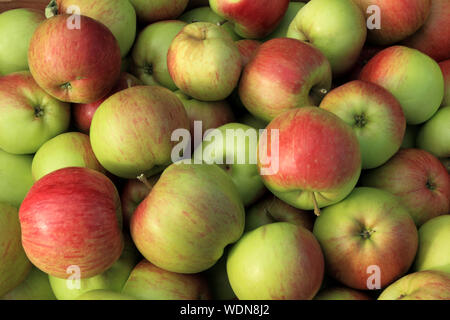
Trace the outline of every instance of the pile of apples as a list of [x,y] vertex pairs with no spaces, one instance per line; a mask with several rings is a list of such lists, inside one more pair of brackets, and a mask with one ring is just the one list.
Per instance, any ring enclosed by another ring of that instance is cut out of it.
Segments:
[[[0,13],[0,298],[5,299],[290,299],[355,300],[378,299],[450,299],[450,0],[314,0],[293,3],[287,0],[52,0],[45,10],[21,8]],[[187,133],[198,138],[187,148],[179,149],[180,136]],[[226,131],[246,132],[244,139],[226,139]],[[241,156],[247,161],[228,162]],[[259,141],[251,144],[252,133]]]

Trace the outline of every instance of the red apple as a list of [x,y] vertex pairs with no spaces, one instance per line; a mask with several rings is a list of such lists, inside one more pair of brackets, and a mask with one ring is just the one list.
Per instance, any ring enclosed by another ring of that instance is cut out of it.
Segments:
[[68,272],[68,267],[73,266],[79,267],[80,278],[89,278],[104,272],[120,257],[123,247],[122,230],[122,219],[119,195],[113,183],[104,175],[91,169],[70,167],[58,170],[45,176],[34,184],[21,205],[19,215],[22,232],[22,242],[25,252],[32,263],[46,273],[59,278],[67,278],[72,274]]
[[444,98],[441,105],[442,107],[446,106],[450,106],[450,59],[440,62],[439,65],[440,67],[444,77]]
[[239,40],[235,42],[238,48],[241,55],[242,61],[242,66],[246,66],[251,59],[254,55],[259,47],[261,46],[262,42],[256,40],[244,39],[243,40]]

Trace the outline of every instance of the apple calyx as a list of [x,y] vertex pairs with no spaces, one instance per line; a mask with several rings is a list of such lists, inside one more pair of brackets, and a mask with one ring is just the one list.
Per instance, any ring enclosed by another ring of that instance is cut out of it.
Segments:
[[144,67],[144,72],[149,75],[153,75],[153,64],[146,64]]
[[371,229],[363,229],[365,230],[361,231],[359,235],[364,239],[369,239],[374,232],[375,234],[375,230]]
[[34,107],[34,114],[36,118],[40,118],[40,117],[44,116],[44,109],[39,106],[35,106],[37,107]]
[[436,189],[436,184],[434,183],[429,179],[427,179],[426,186],[426,188],[432,191]]
[[315,194],[315,192],[312,192],[312,196],[314,207],[314,212],[316,216],[320,216],[321,212],[319,207],[317,201]]
[[65,90],[71,90],[72,88],[71,83],[69,82],[65,82],[67,83],[62,84],[60,87]]
[[359,128],[363,128],[367,123],[367,121],[366,117],[364,113],[363,113],[359,115],[355,115],[354,118],[355,122],[355,126]]
[[45,9],[45,17],[48,19],[52,17],[57,15],[58,13],[58,5],[56,1],[57,0],[51,0]]
[[149,182],[146,176],[143,173],[138,176],[137,175],[137,179],[141,182],[150,190],[152,190],[152,186]]

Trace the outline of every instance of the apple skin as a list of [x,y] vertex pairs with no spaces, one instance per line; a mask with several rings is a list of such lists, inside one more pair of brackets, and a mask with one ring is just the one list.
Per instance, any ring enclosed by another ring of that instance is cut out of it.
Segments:
[[261,226],[272,223],[279,222],[287,222],[301,226],[312,232],[314,223],[314,214],[310,212],[304,211],[291,206],[283,201],[273,196],[268,196],[250,207],[246,212],[245,232],[247,232],[256,229]]
[[92,169],[103,173],[104,170],[96,158],[92,150],[89,138],[89,136],[78,132],[68,132],[57,136],[49,140],[41,146],[33,158],[32,167],[32,173],[35,182],[47,174],[62,168],[71,167],[83,167]]
[[134,178],[143,173],[149,177],[171,163],[171,153],[175,142],[171,141],[171,134],[175,129],[184,128],[189,129],[189,120],[182,103],[171,90],[158,86],[136,86],[116,93],[103,102],[94,114],[90,131],[90,138],[93,151],[99,161],[105,169],[117,176],[124,178]]
[[438,62],[445,60],[450,59],[450,20],[449,16],[450,8],[450,3],[446,0],[432,0],[430,14],[422,27],[413,35],[401,43],[404,45],[419,50],[432,58]]
[[320,288],[323,279],[324,269],[324,259],[319,244],[311,232],[300,226],[284,222],[279,222],[265,225],[247,233],[230,249],[227,261],[227,271],[230,283],[238,299],[243,300],[309,300],[313,298]]
[[439,158],[443,158],[450,157],[450,105],[445,107],[441,107],[420,129],[417,136],[417,147],[427,151]]
[[90,103],[98,100],[107,94],[112,88],[119,78],[121,69],[121,58],[119,45],[111,31],[103,24],[91,18],[80,15],[80,29],[69,29],[67,24],[71,16],[63,13],[46,20],[38,26],[31,40],[28,55],[30,71],[37,83],[47,92],[61,101],[76,103]]
[[446,215],[439,216],[429,220],[420,227],[419,232],[419,247],[413,268],[414,271],[419,271],[436,269],[445,271],[450,273],[450,252],[448,249],[450,245],[450,215],[446,214]]
[[212,10],[222,17],[234,23],[236,33],[244,38],[251,39],[261,39],[268,35],[273,31],[274,31],[281,21],[288,8],[289,0],[280,0],[276,1],[270,0],[261,0],[257,1],[249,0],[210,0],[209,3]]
[[401,104],[408,124],[420,124],[430,119],[440,106],[444,95],[444,81],[443,76],[438,64],[434,60],[417,50],[401,46],[392,46],[383,50],[373,57],[366,65],[361,72],[359,79],[362,80],[375,83],[383,87],[393,94]]
[[48,275],[41,271],[36,267],[32,267],[25,280],[19,285],[9,292],[3,296],[0,296],[0,300],[56,300],[56,298],[49,283]]
[[365,14],[366,20],[373,15],[373,12],[367,14],[367,9],[369,6],[376,5],[380,8],[381,29],[376,29],[368,30],[368,40],[372,43],[385,46],[394,44],[414,34],[425,22],[430,12],[432,0],[401,0],[397,1],[375,0],[353,0],[361,9]]
[[370,296],[369,296],[363,292],[355,290],[350,288],[344,287],[332,287],[321,290],[314,298],[314,300],[372,300]]
[[33,157],[30,155],[16,155],[10,154],[0,149],[0,203],[6,203],[18,208],[29,190],[32,186],[34,182],[32,177],[31,168]]
[[23,71],[0,77],[0,111],[3,115],[0,119],[0,148],[7,152],[15,154],[28,154],[35,153],[44,142],[67,130],[70,122],[70,105],[57,100],[49,95],[40,88],[28,71]]
[[118,1],[112,2],[109,0],[98,0],[94,1],[88,0],[56,0],[56,5],[51,6],[54,2],[49,4],[48,8],[53,10],[53,14],[63,13],[61,14],[67,13],[67,9],[72,6],[78,6],[82,15],[87,16],[104,24],[110,30],[117,40],[120,48],[121,56],[125,57],[131,48],[133,44],[136,34],[136,13],[132,4],[128,1]]
[[131,297],[111,290],[103,289],[95,289],[97,290],[92,290],[85,293],[79,296],[76,300],[94,300],[98,301],[105,300],[111,300],[115,301],[124,300],[137,300],[133,297]]
[[132,52],[133,61],[132,72],[134,74],[147,85],[160,85],[172,90],[176,90],[177,88],[169,73],[167,63],[167,53],[172,42],[175,37],[187,23],[176,20],[167,20],[158,22],[151,24],[141,31],[137,38],[135,45]]
[[362,168],[365,169],[378,167],[383,164],[398,151],[402,143],[406,126],[406,121],[400,104],[394,96],[388,91],[382,87],[372,83],[356,80],[345,84],[333,90],[325,96],[319,107],[335,114],[352,127],[358,138],[362,156]]
[[252,59],[256,52],[259,48],[261,45],[263,43],[257,40],[243,39],[235,42],[238,48],[241,55],[242,61],[242,66],[245,67],[251,59]]
[[350,0],[312,0],[307,3],[298,13],[290,25],[287,33],[287,37],[293,38],[309,42],[321,51],[328,59],[332,67],[333,75],[342,75],[352,67],[357,60],[363,46],[365,42],[367,33],[366,24],[363,14],[357,5]]
[[[314,208],[318,211],[314,204],[314,197],[319,208],[333,204],[342,200],[352,191],[358,180],[361,170],[361,155],[358,140],[351,127],[331,112],[315,107],[304,107],[287,111],[276,118],[267,126],[267,139],[260,139],[258,154],[266,155],[269,160],[272,156],[272,130],[278,130],[279,140],[279,171],[273,174],[262,175],[263,182],[274,195],[291,205],[299,209],[309,210]],[[260,171],[266,166],[259,157],[258,166]]]
[[267,36],[264,40],[267,41],[276,38],[286,37],[289,27],[291,23],[294,19],[298,12],[305,4],[304,2],[291,2],[293,1],[289,2],[288,8],[283,18],[276,29]]
[[133,269],[121,293],[143,300],[209,300],[211,297],[210,291],[204,275],[200,274],[183,274],[171,272],[161,269],[144,259]]
[[0,277],[0,297],[12,290],[25,280],[32,266],[25,253],[21,241],[21,231],[18,216],[18,210],[8,204],[0,203]]
[[450,59],[440,62],[439,65],[440,67],[444,77],[444,97],[442,102],[441,107],[448,106],[450,106]]
[[364,172],[360,181],[361,185],[371,187],[382,189],[390,192],[399,197],[400,201],[407,209],[418,227],[427,221],[437,216],[448,213],[450,208],[450,182],[448,173],[442,163],[435,157],[426,151],[417,149],[401,149],[397,154],[381,167]]
[[176,163],[170,166],[163,172],[160,178],[148,196],[138,207],[131,220],[131,235],[138,249],[145,258],[160,268],[173,272],[190,274],[202,272],[213,266],[222,255],[225,246],[238,240],[244,231],[245,215],[244,208],[235,185],[229,176],[217,165]]
[[196,99],[206,101],[217,101],[222,100],[229,96],[238,83],[242,68],[241,57],[237,47],[227,32],[222,28],[211,23],[203,22],[196,22],[185,26],[178,34],[172,42],[169,49],[167,57],[167,62],[169,73],[177,87],[186,94]]
[[28,59],[27,57],[29,45],[31,38],[35,30],[40,23],[45,20],[45,15],[40,11],[33,9],[21,8],[7,11],[0,14],[0,76],[6,75],[10,73],[21,71],[28,70]]
[[322,91],[328,91],[331,86],[331,66],[323,54],[312,46],[295,39],[277,38],[266,42],[260,47],[254,56],[244,69],[239,86],[239,96],[246,109],[255,116],[268,122],[285,111],[290,109],[319,104],[323,95]]
[[339,203],[323,209],[321,215],[316,219],[313,232],[320,244],[323,251],[328,274],[343,284],[353,289],[368,290],[367,282],[370,275],[367,271],[370,266],[378,266],[380,271],[380,287],[385,287],[407,272],[413,262],[418,246],[418,235],[414,222],[407,211],[400,203],[396,197],[388,192],[372,188],[361,187],[356,189],[344,200]]
[[186,8],[189,0],[154,0],[150,1],[146,0],[130,0],[131,3],[135,8],[138,19],[143,25],[147,25],[154,22],[162,20],[168,20],[177,18]]
[[421,271],[419,272],[411,273],[398,280],[385,289],[378,298],[378,300],[450,300],[450,273],[441,271]]
[[114,87],[106,96],[95,102],[84,104],[72,104],[72,118],[75,126],[81,133],[89,134],[91,123],[95,112],[98,108],[107,98],[115,93],[133,86],[141,85],[144,83],[134,76],[126,72],[122,72],[120,76],[118,81]]
[[50,275],[61,278],[68,278],[67,268],[72,265],[79,266],[81,279],[92,277],[101,273],[111,267],[121,254],[123,248],[121,207],[118,193],[113,183],[104,175],[94,170],[86,168],[71,167],[58,170],[46,175],[35,183],[22,203],[19,212],[19,216],[22,233],[22,243],[27,256],[36,267]]

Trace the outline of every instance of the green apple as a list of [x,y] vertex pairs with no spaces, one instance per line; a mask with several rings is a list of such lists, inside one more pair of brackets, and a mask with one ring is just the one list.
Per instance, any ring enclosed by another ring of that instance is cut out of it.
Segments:
[[189,0],[129,0],[134,7],[138,18],[141,23],[146,25],[157,21],[164,20],[168,20],[177,18],[186,8]]
[[16,155],[10,154],[0,149],[0,202],[7,203],[18,208],[33,184],[31,169],[33,157],[30,155]]
[[283,37],[286,37],[289,27],[291,23],[294,19],[296,16],[298,12],[305,4],[306,3],[300,2],[290,2],[288,6],[288,8],[283,18],[276,29],[265,38],[264,41],[267,41],[271,39]]
[[418,148],[425,150],[429,152],[437,157],[442,158],[450,157],[450,106],[445,107],[441,107],[420,129],[417,136],[417,144]]
[[0,297],[0,300],[56,300],[55,296],[50,285],[48,275],[41,271],[36,267],[32,267],[31,271],[28,274],[27,278],[19,285],[14,289],[9,292],[2,297]]
[[226,266],[227,259],[228,253],[228,249],[226,249],[225,252],[215,265],[206,271],[205,272],[205,276],[207,277],[213,300],[232,300],[236,299],[236,296],[232,289],[228,278]]
[[329,60],[334,75],[340,75],[346,72],[354,65],[358,58],[366,39],[367,33],[365,17],[357,5],[350,0],[311,0],[300,10],[290,25],[286,36],[308,42],[320,50]]
[[134,298],[114,291],[103,289],[97,289],[95,290],[89,291],[79,296],[78,296],[76,300],[137,300]]
[[28,70],[28,50],[31,38],[36,28],[45,18],[44,13],[37,10],[25,8],[21,8],[19,9],[10,10],[0,14],[0,76],[14,72]]
[[314,298],[314,300],[372,300],[369,296],[363,292],[353,289],[345,287],[330,287],[332,288],[327,288],[320,291]]
[[132,72],[134,74],[147,85],[161,85],[173,91],[177,88],[168,71],[167,64],[167,53],[172,42],[175,37],[186,24],[185,22],[174,20],[162,21],[151,24],[141,31],[138,36],[132,52],[133,61]]

